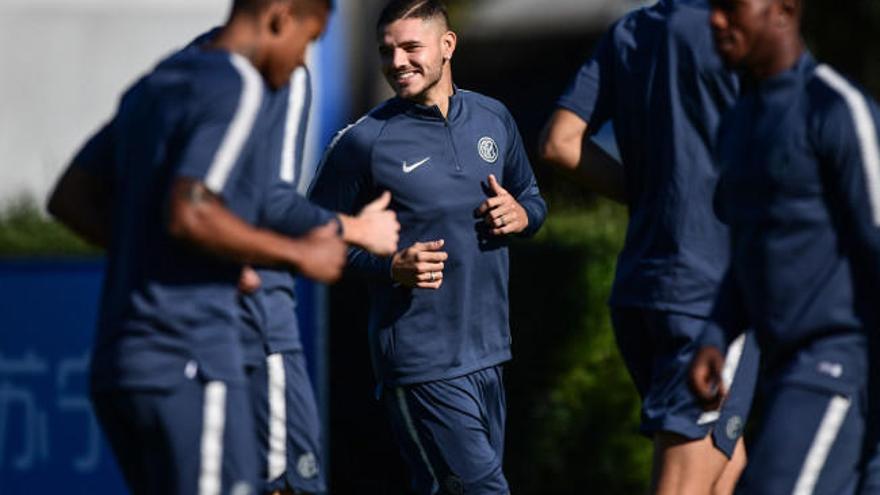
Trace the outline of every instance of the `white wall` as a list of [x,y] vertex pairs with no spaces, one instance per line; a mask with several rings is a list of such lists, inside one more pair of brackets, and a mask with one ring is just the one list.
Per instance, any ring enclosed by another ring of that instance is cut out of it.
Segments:
[[223,21],[230,3],[226,0],[0,0],[0,209],[12,199],[28,195],[42,202],[59,174],[80,144],[112,114],[119,96],[127,86],[164,56],[206,29]]

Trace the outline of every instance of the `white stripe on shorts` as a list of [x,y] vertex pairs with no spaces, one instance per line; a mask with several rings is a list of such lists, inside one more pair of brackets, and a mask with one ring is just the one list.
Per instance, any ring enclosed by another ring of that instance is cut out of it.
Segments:
[[438,481],[423,445],[420,440],[414,424],[411,417],[408,405],[406,401],[405,392],[402,388],[397,388],[395,389],[402,415],[406,425],[407,430],[418,449],[420,455],[435,483]]
[[[742,357],[746,338],[746,333],[744,332],[731,342],[728,348],[722,373],[722,381],[724,389],[729,392],[733,384],[736,372]],[[718,420],[720,416],[720,410],[703,412],[696,423],[702,425],[712,423]]]
[[831,448],[837,437],[851,403],[850,399],[843,396],[835,396],[831,400],[809,450],[793,491],[791,495],[809,495],[813,494],[818,479],[828,457]]
[[198,493],[200,495],[217,495],[221,494],[222,481],[223,440],[224,436],[227,388],[225,382],[213,381],[205,384],[203,411],[201,445],[201,458]]
[[284,362],[282,354],[272,354],[267,357],[268,391],[268,406],[269,410],[268,427],[268,444],[267,463],[268,467],[267,480],[271,482],[283,475],[287,468],[286,435],[286,386]]

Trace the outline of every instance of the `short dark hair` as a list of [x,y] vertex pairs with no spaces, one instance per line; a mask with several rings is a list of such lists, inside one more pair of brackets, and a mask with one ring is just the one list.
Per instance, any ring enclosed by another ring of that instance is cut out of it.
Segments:
[[328,11],[332,11],[334,7],[334,0],[233,0],[232,12],[238,12],[257,13],[261,11],[271,4],[277,2],[284,2],[289,3],[292,9],[297,12],[306,12],[319,7],[324,8]]
[[442,0],[392,0],[382,9],[376,26],[377,32],[381,32],[386,26],[398,20],[415,18],[425,20],[441,17],[446,26],[450,26],[448,10],[445,4]]

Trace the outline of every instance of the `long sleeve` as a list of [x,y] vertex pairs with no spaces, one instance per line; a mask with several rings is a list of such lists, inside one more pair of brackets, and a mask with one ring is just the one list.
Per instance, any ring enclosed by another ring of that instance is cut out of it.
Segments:
[[538,231],[545,221],[547,213],[547,205],[542,197],[530,163],[524,147],[520,133],[512,116],[506,114],[506,124],[510,138],[508,152],[506,156],[505,170],[502,185],[506,189],[513,195],[525,210],[529,220],[527,228],[519,236],[531,237]]
[[721,283],[712,312],[698,340],[699,346],[713,346],[725,353],[729,343],[749,327],[744,305],[740,295],[736,279],[732,269],[728,269]]
[[[369,171],[371,142],[361,135],[361,129],[356,124],[339,132],[328,147],[309,192],[309,198],[317,204],[327,209],[346,214],[354,215],[378,194],[373,186]],[[376,280],[390,281],[391,258],[378,257],[358,247],[350,247],[348,254],[348,270],[359,275]]]
[[853,251],[852,262],[856,271],[870,278],[870,282],[874,288],[880,288],[880,151],[878,129],[880,114],[877,104],[827,66],[819,66],[816,74],[841,96],[833,105],[816,117],[818,135],[816,139],[824,175],[830,194],[832,209],[841,225],[844,241]]

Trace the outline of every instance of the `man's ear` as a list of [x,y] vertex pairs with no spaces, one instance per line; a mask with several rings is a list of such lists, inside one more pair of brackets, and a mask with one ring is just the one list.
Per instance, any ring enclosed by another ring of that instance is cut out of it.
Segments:
[[779,12],[776,21],[777,27],[785,27],[791,24],[799,18],[799,0],[778,0],[778,6]]
[[442,35],[441,42],[441,48],[443,56],[443,61],[450,61],[454,54],[457,44],[457,35],[452,31],[448,31]]
[[284,28],[285,23],[289,22],[292,15],[290,11],[290,7],[283,2],[274,2],[266,8],[263,19],[264,19],[263,23],[266,27],[268,33],[272,36],[277,36],[281,34]]

